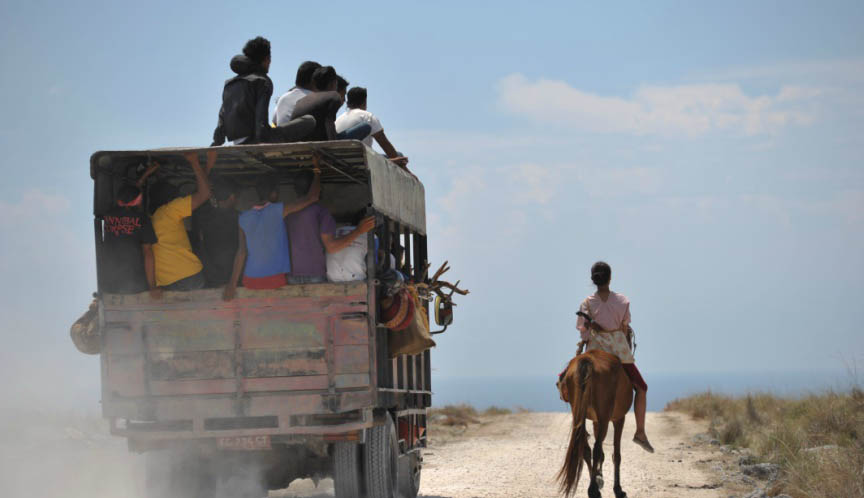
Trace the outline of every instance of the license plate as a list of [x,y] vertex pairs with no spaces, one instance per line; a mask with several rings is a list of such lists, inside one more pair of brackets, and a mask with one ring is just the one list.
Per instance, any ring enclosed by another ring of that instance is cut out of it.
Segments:
[[220,450],[238,450],[242,451],[261,450],[271,450],[270,436],[264,436],[246,436],[226,437],[218,438],[217,445]]

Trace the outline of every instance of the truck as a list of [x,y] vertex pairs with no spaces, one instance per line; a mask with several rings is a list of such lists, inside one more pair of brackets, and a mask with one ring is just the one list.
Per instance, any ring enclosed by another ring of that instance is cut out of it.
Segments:
[[[292,285],[273,290],[238,289],[234,300],[224,301],[220,288],[167,292],[158,300],[147,294],[96,293],[101,365],[101,408],[113,435],[126,438],[131,452],[145,453],[148,496],[178,498],[224,495],[250,497],[266,496],[268,489],[285,489],[294,479],[332,477],[337,498],[412,498],[418,495],[432,394],[430,349],[414,354],[392,354],[388,344],[395,332],[382,325],[381,304],[387,288],[378,277],[394,267],[410,282],[429,283],[424,187],[417,178],[356,140],[332,142],[221,146],[213,172],[231,178],[241,186],[240,204],[248,206],[256,178],[263,174],[278,176],[284,197],[290,197],[291,174],[311,167],[321,171],[321,202],[339,222],[346,222],[359,210],[376,216],[376,228],[368,234],[365,280]],[[149,182],[168,182],[187,193],[194,185],[193,174],[181,154],[207,149],[171,148],[133,151],[100,151],[92,154],[90,169],[94,185],[94,228],[98,282],[103,268],[103,216],[114,204],[119,186],[134,180],[152,160],[162,165]],[[437,299],[432,314],[444,328],[452,322],[452,304]],[[415,311],[429,318],[430,304],[427,300]],[[143,187],[145,206],[149,183]]]

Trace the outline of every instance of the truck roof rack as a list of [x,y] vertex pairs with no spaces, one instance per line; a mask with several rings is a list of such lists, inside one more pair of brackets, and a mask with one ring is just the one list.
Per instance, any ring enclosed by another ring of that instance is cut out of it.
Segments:
[[[322,183],[363,185],[370,187],[371,207],[425,236],[425,190],[422,183],[404,170],[355,139],[339,141],[221,146],[214,171],[231,177],[245,185],[252,185],[259,174],[271,172],[281,176],[319,165],[322,172]],[[155,159],[169,166],[167,174],[181,182],[194,182],[194,178],[181,155],[189,151],[206,152],[210,147],[180,147],[139,150],[99,151],[91,156],[90,174],[96,183],[94,202],[94,212],[97,216],[113,203],[113,196],[120,183],[131,179],[139,165]]]

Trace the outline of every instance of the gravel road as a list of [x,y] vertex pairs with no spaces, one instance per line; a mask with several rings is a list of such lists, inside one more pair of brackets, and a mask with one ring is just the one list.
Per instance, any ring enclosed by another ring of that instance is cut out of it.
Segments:
[[[569,436],[570,416],[565,413],[525,413],[477,417],[477,422],[464,426],[446,426],[437,421],[430,429],[430,446],[426,452],[420,495],[427,498],[535,498],[559,496],[553,479],[562,462]],[[90,423],[76,422],[68,417],[31,417],[9,420],[0,425],[0,495],[4,498],[143,498],[143,458],[128,453],[124,440],[107,435],[99,418]],[[708,427],[677,413],[648,413],[648,429],[657,452],[649,455],[627,439],[623,444],[622,485],[631,498],[690,498],[743,496],[745,489],[753,490],[753,483],[742,484],[735,454],[710,443],[702,434]],[[271,493],[271,497],[292,498],[333,498],[332,481],[327,478],[316,487],[310,480],[295,481],[287,490]],[[613,496],[611,488],[613,476],[611,437],[607,439],[607,453],[604,475],[607,483],[604,496]],[[587,476],[585,472],[576,496],[586,496]],[[624,433],[632,438],[633,426],[628,424]]]
[[[535,498],[559,496],[554,477],[560,467],[569,439],[570,415],[565,413],[533,413],[529,412],[483,418],[480,424],[473,424],[465,429],[441,428],[432,434],[432,443],[426,453],[421,485],[421,496],[429,498]],[[628,417],[622,449],[622,486],[630,498],[698,498],[740,496],[741,488],[722,476],[723,462],[730,459],[718,447],[705,443],[694,443],[694,436],[705,432],[707,426],[679,413],[648,413],[647,426],[656,452],[650,455],[630,441],[634,430],[632,417]],[[289,490],[273,495],[283,497],[323,498],[332,496],[332,483],[327,479],[316,490],[309,481],[294,482]],[[607,484],[604,490],[606,496],[613,496],[611,488],[613,480],[611,433],[607,438],[604,474]],[[575,496],[587,496],[587,470]]]

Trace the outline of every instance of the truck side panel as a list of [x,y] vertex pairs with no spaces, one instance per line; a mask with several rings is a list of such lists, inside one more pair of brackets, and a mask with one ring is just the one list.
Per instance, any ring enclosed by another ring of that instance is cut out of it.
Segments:
[[286,292],[306,294],[284,296],[278,292],[262,296],[260,291],[241,290],[235,302],[223,303],[217,290],[169,293],[163,302],[151,302],[144,296],[109,296],[104,303],[103,383],[105,387],[103,405],[106,416],[148,421],[192,419],[189,429],[224,424],[212,421],[229,417],[272,417],[286,433],[301,431],[293,416],[323,414],[371,408],[373,404],[369,337],[365,281],[347,284],[314,284]]

